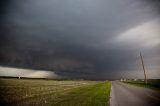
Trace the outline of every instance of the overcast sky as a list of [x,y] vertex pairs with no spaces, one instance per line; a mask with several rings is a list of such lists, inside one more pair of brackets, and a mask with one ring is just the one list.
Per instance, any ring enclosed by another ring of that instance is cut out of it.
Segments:
[[52,71],[54,75],[66,78],[91,79],[106,79],[129,78],[144,78],[139,53],[142,52],[147,73],[147,78],[160,78],[160,8],[160,4],[159,0],[1,0],[0,3],[0,66],[1,64],[0,75],[4,75],[4,69],[5,71],[5,75],[18,75],[19,71],[24,74],[35,75],[36,70],[29,71],[19,70],[13,71],[2,68],[7,66],[34,69],[42,69],[47,70],[44,76]]

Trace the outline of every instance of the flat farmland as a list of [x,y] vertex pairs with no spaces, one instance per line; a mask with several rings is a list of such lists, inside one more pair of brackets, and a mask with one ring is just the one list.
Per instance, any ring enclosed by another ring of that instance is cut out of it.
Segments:
[[75,80],[77,81],[71,80],[64,81],[50,80],[45,80],[25,79],[0,79],[0,103],[1,105],[16,106],[107,106],[108,104],[109,99],[110,87],[111,85],[109,81],[91,81],[79,80],[81,81]]
[[160,90],[160,79],[148,79],[146,84],[144,80],[132,80],[122,81],[122,82],[130,84],[139,86],[143,87],[150,88],[158,90]]

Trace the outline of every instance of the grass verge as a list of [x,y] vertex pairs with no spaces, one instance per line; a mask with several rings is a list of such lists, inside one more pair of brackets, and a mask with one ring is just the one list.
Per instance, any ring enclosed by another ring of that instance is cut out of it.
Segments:
[[158,79],[154,80],[147,80],[147,84],[146,85],[145,81],[141,80],[135,80],[137,81],[132,80],[126,81],[122,81],[122,82],[130,84],[139,86],[153,89],[158,90],[160,90],[160,80]]
[[109,96],[110,90],[110,86],[111,86],[109,81],[106,81],[106,82],[95,84],[97,85],[93,85],[79,88],[69,93],[68,94],[61,97],[60,97],[61,99],[56,103],[51,104],[49,105],[60,106],[108,106]]

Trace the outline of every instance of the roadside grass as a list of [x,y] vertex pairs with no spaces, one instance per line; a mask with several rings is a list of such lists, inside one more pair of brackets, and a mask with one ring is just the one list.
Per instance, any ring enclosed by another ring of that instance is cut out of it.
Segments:
[[95,85],[92,85],[84,87],[78,88],[75,90],[69,93],[68,94],[61,97],[61,101],[60,99],[57,103],[50,104],[50,106],[78,106],[107,106],[110,104],[108,103],[109,99],[110,87],[111,85],[109,81],[105,81],[107,82],[102,82]]
[[106,106],[107,102],[109,98],[110,82],[108,81],[105,82],[101,81],[76,81],[72,80],[68,81],[45,80],[41,80],[21,79],[0,79],[0,105],[5,105],[12,106],[10,105],[17,106],[66,106],[98,106]]
[[147,80],[147,85],[144,80],[135,80],[137,81],[132,80],[122,81],[122,82],[135,85],[139,86],[153,89],[158,90],[160,90],[160,79],[151,79]]

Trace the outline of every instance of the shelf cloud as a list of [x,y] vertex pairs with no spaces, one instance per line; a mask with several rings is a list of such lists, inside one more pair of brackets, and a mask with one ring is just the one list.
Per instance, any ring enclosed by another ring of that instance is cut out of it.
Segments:
[[[106,79],[131,78],[143,78],[143,74],[140,61],[139,63],[139,53],[142,52],[146,68],[149,74],[149,78],[156,78],[160,70],[159,66],[160,60],[160,33],[159,29],[160,25],[160,4],[159,0],[99,0],[67,0],[63,1],[57,0],[1,0],[0,3],[0,65],[4,67],[26,68],[35,70],[32,74],[27,74],[30,76],[41,76],[50,75],[45,72],[37,72],[36,70],[44,70],[51,72],[56,75],[64,78],[75,79]],[[13,73],[9,70],[5,70],[5,73]],[[14,73],[19,73],[15,71]]]

